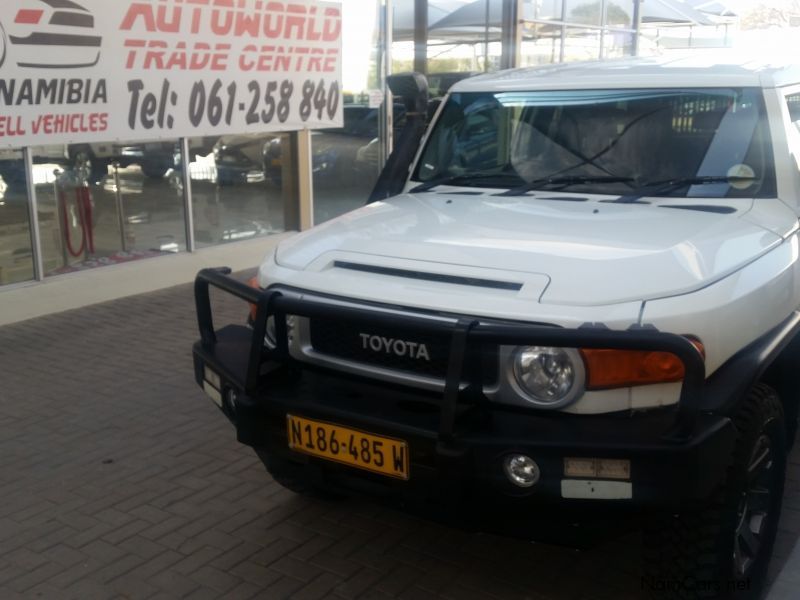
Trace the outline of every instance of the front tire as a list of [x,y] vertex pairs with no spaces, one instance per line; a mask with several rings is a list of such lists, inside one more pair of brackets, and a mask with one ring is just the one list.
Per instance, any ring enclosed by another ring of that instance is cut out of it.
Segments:
[[706,507],[660,518],[645,530],[643,590],[652,598],[667,599],[726,598],[755,599],[760,597],[765,583],[766,573],[776,535],[782,500],[787,448],[786,433],[781,402],[774,390],[759,383],[751,390],[733,418],[738,437],[725,483]]

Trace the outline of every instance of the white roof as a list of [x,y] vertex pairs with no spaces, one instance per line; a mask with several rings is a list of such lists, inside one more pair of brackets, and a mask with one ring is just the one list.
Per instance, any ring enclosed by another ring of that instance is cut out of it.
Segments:
[[553,89],[671,87],[779,87],[800,83],[800,58],[782,57],[765,58],[748,56],[732,50],[695,51],[690,54],[672,54],[656,57],[643,57],[598,61],[566,63],[508,70],[466,79],[453,86],[452,92],[480,91],[509,91],[539,89]]

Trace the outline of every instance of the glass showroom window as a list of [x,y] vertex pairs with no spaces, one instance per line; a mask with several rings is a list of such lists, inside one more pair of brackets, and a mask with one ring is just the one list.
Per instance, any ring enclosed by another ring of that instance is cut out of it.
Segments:
[[617,58],[632,55],[635,33],[633,20],[634,4],[632,0],[617,0],[613,2],[606,2],[606,16],[605,25],[607,29],[604,34],[604,41],[603,58]]
[[563,60],[566,62],[573,61],[595,60],[599,58],[600,44],[600,39],[602,35],[602,30],[591,28],[567,27],[565,31]]
[[38,202],[44,274],[49,276],[186,250],[181,174],[176,168],[178,141],[172,140],[152,143],[126,142],[42,146],[33,148],[34,165],[33,178]]
[[[364,205],[374,186],[381,168],[379,134],[380,110],[361,102],[344,104],[344,127],[316,132],[312,137],[312,162],[315,202],[315,223],[322,222]],[[396,140],[405,123],[405,106],[397,101],[393,106],[394,139]]]
[[28,200],[28,193],[23,154],[21,150],[1,149],[0,154],[0,286],[34,279],[34,269]]
[[603,3],[599,0],[564,0],[566,22],[582,25],[594,26],[596,27],[602,25],[602,19]]
[[[312,136],[312,161],[314,200],[314,223],[321,223],[364,205],[377,179],[382,162],[382,142],[380,138],[381,114],[379,108],[369,103],[369,90],[382,90],[384,86],[380,66],[383,55],[381,51],[380,18],[383,3],[378,0],[344,3],[344,39],[348,41],[343,48],[344,79],[341,99],[344,123],[342,128],[315,131]],[[406,120],[402,104],[396,103],[394,107],[393,125],[395,136]]]
[[204,247],[248,239],[281,232],[286,228],[285,207],[296,200],[294,181],[293,154],[289,148],[289,134],[248,134],[217,137],[193,138],[189,140],[189,171],[196,247]]
[[635,33],[633,21],[634,7],[633,0],[543,0],[534,4],[525,13],[521,59],[521,67],[567,61],[622,57],[632,54]]

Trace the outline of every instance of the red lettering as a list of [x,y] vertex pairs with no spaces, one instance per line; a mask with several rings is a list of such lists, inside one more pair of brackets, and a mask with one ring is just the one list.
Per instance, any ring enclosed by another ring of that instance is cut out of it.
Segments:
[[274,71],[273,62],[276,57],[272,54],[267,52],[265,52],[259,55],[258,67],[258,71],[267,72]]
[[213,71],[223,71],[227,69],[227,60],[231,45],[229,44],[217,44],[215,48],[219,51],[213,54],[210,69]]
[[210,54],[211,46],[208,44],[199,42],[195,44],[195,51],[191,55],[189,66],[189,70],[201,70],[206,68],[210,62]]
[[[108,127],[108,113],[90,113],[88,114],[78,113],[53,115],[55,114],[40,115],[36,120],[31,123],[33,134],[41,133],[49,135],[67,133],[76,133],[99,132],[106,131]],[[3,121],[0,118],[0,127]]]
[[310,41],[318,41],[321,37],[321,33],[315,29],[316,19],[314,18],[316,14],[316,7],[311,7],[309,13],[311,17],[308,22],[306,33],[306,39]]
[[275,63],[275,70],[280,71],[289,71],[291,68],[291,56],[290,56],[282,52],[285,50],[281,46],[280,51],[281,53],[276,56],[274,61]]
[[201,9],[195,8],[192,12],[192,17],[191,32],[194,34],[198,34],[200,30],[200,25],[202,13]]
[[336,41],[340,38],[342,25],[341,18],[341,12],[339,8],[332,7],[325,10],[325,19],[322,37],[323,41],[329,42]]
[[[172,48],[168,42],[161,40],[151,40],[147,42],[140,40],[126,40],[125,45],[129,47],[140,48],[147,48],[142,52],[135,49],[129,52],[126,66],[129,70],[136,68],[149,70],[198,71],[207,69],[217,71],[227,70],[230,56],[231,44],[218,44],[212,45],[205,42],[195,42],[190,48],[185,41],[177,41]],[[248,46],[244,52],[258,51],[255,46]],[[242,64],[248,64],[245,59]]]
[[182,13],[182,7],[176,6],[170,8],[162,4],[157,7],[155,15],[152,4],[135,2],[130,5],[120,26],[120,30],[125,31],[131,30],[137,25],[137,21],[140,21],[145,30],[149,32],[154,32],[158,31],[170,33],[179,33]]
[[257,52],[257,47],[252,44],[247,44],[243,50],[243,54],[239,58],[239,66],[241,70],[246,72],[251,70],[255,67],[255,63],[246,56],[247,53]]
[[263,30],[266,37],[271,38],[276,38],[281,36],[283,30],[284,24],[283,12],[284,8],[282,4],[277,2],[269,2],[266,7],[266,12],[263,25]]
[[164,68],[164,58],[165,52],[162,50],[154,50],[151,48],[167,48],[167,43],[162,41],[155,40],[151,40],[148,45],[148,49],[145,55],[142,67],[145,69],[159,70]]
[[261,19],[259,14],[249,15],[241,11],[236,13],[236,16],[234,30],[234,35],[238,37],[246,34],[252,37],[258,37],[260,33],[260,23]]
[[164,68],[168,70],[176,68],[182,70],[187,70],[186,53],[186,43],[181,41],[177,43],[175,51],[171,52]]
[[323,71],[327,73],[335,72],[337,70],[338,60],[338,50],[328,50],[328,54],[334,54],[334,56],[329,56],[325,58]]
[[170,21],[168,18],[167,7],[159,4],[158,11],[158,27],[159,31],[170,33],[179,33],[181,20],[182,11],[181,7],[172,7],[172,17]]
[[145,3],[134,2],[130,6],[120,26],[120,30],[124,31],[132,29],[140,17],[143,21],[145,31],[152,32],[156,31],[156,25],[155,16],[152,11],[152,5]]
[[[146,44],[145,40],[138,40],[128,39],[124,43],[125,47],[140,48],[144,48]],[[137,50],[132,50],[128,52],[128,57],[126,61],[126,69],[132,69],[135,65]]]
[[230,11],[213,10],[212,12],[211,27],[212,31],[215,35],[224,36],[228,35],[232,29],[234,13]]
[[[311,72],[318,72],[322,71],[322,57],[318,56],[313,56],[309,58],[307,69]],[[310,52],[314,55],[319,54],[324,54],[324,50],[320,48],[315,48]]]
[[[201,35],[207,26],[214,36],[228,36],[275,39],[303,40],[313,42],[336,42],[341,38],[342,28],[341,8],[328,6],[323,9],[297,2],[288,3],[271,0],[257,0],[254,6],[247,6],[244,0],[176,0],[172,2],[147,3],[140,1],[131,2],[119,28],[124,31],[135,30],[164,33]],[[203,7],[213,7],[206,11]]]
[[[299,40],[303,39],[305,20],[304,16],[298,15],[290,15],[286,17],[286,23],[284,35],[288,39],[292,39]],[[300,12],[296,9],[303,7],[298,7],[291,5],[288,9],[293,12]]]
[[27,134],[22,122],[22,117],[18,116],[16,117],[4,116],[0,116],[0,137],[13,137]]

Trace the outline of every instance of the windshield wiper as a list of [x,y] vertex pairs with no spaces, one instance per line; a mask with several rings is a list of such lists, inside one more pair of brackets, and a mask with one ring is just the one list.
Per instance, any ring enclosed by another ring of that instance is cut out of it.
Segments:
[[494,179],[499,179],[505,182],[509,180],[518,181],[519,177],[513,173],[490,172],[478,172],[474,173],[467,173],[456,175],[450,175],[429,181],[416,186],[408,191],[408,193],[417,193],[424,192],[441,185],[468,185],[475,182],[481,182]]
[[645,183],[639,190],[632,194],[621,196],[609,202],[618,203],[635,203],[645,196],[659,196],[674,191],[683,187],[695,185],[707,185],[721,183],[729,183],[753,181],[756,177],[747,177],[720,175],[714,176],[699,176],[675,178],[667,180]]
[[531,190],[551,185],[559,185],[564,187],[581,184],[602,183],[626,183],[635,181],[632,177],[627,177],[612,175],[574,175],[566,176],[550,176],[538,179],[528,182],[523,185],[498,194],[496,196],[516,196],[524,194]]

